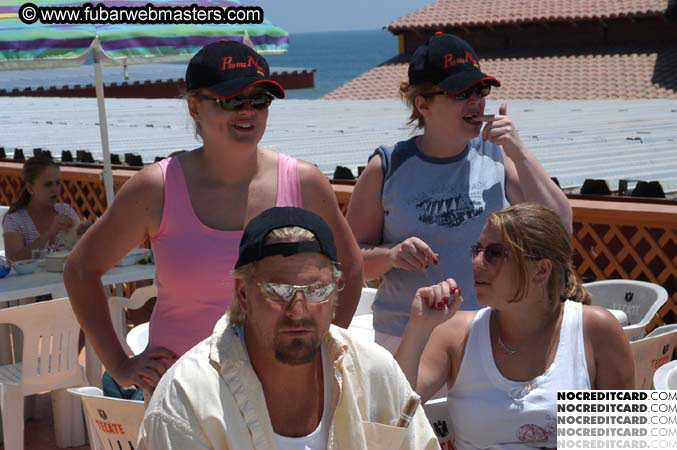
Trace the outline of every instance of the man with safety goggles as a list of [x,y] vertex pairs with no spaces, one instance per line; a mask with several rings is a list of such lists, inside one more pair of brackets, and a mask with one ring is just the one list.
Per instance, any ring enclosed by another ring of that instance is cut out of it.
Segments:
[[235,295],[229,311],[217,324],[211,337],[187,352],[160,381],[146,410],[139,448],[170,449],[200,448],[221,449],[365,449],[384,448],[437,449],[439,445],[414,392],[391,355],[374,343],[357,341],[345,330],[331,324],[343,282],[331,229],[321,217],[307,210],[291,207],[276,207],[265,211],[250,221],[244,230],[235,267]]

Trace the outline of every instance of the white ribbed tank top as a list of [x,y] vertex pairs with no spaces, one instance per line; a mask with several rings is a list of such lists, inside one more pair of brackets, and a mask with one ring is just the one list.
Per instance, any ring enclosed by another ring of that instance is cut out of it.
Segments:
[[456,449],[517,450],[532,448],[556,448],[557,391],[568,389],[591,389],[585,354],[582,323],[582,306],[579,302],[565,301],[559,343],[553,363],[543,374],[529,381],[518,382],[507,379],[499,371],[493,358],[490,335],[491,308],[487,307],[479,311],[473,321],[458,375],[454,385],[448,392],[448,402]]

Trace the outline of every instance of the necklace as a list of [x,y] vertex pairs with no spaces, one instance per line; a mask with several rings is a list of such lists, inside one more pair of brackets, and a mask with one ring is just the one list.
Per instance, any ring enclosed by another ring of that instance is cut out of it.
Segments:
[[506,345],[499,334],[498,337],[498,343],[502,350],[509,355],[513,355],[518,351],[515,349],[513,349]]

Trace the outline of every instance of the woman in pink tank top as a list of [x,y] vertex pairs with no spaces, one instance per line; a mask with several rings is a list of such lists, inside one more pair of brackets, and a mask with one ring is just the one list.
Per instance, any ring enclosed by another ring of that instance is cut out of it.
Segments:
[[[258,146],[265,130],[269,107],[274,97],[284,98],[283,88],[270,79],[267,62],[249,47],[235,42],[220,41],[206,46],[192,58],[186,73],[187,105],[204,146],[145,168],[123,186],[113,204],[83,237],[71,254],[64,276],[73,307],[85,333],[110,374],[121,385],[135,384],[151,392],[161,376],[176,358],[211,334],[214,324],[225,313],[233,295],[232,270],[238,254],[239,241],[245,224],[265,209],[275,206],[301,206],[322,216],[332,226],[346,285],[340,296],[335,323],[347,327],[359,299],[362,277],[360,252],[337,203],[326,177],[314,166]],[[100,277],[133,247],[150,238],[155,258],[158,298],[151,318],[149,344],[143,353],[131,358],[126,355],[113,330]]]
[[[231,300],[234,284],[230,275],[238,256],[238,247],[242,234],[240,230],[226,231],[208,226],[201,222],[193,209],[188,189],[179,158],[170,158],[160,162],[164,183],[164,207],[159,229],[150,239],[157,266],[156,279],[160,301],[156,303],[151,320],[149,347],[165,346],[178,354],[183,354],[198,342],[209,336],[215,323],[224,313]],[[283,154],[278,154],[277,195],[275,206],[293,206],[302,207],[302,201],[296,160]],[[185,282],[193,279],[199,283]]]

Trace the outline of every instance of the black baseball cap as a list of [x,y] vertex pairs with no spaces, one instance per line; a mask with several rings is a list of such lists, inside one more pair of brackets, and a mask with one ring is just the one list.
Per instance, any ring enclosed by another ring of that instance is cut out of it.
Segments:
[[455,35],[438,32],[434,35],[424,44],[417,48],[410,61],[408,72],[409,84],[413,85],[425,82],[430,82],[449,92],[461,92],[480,82],[484,82],[497,87],[500,86],[500,82],[494,77],[484,74],[480,69],[479,58],[473,48],[464,40]]
[[[247,264],[260,260],[268,256],[279,255],[289,256],[300,253],[322,253],[334,262],[338,262],[336,248],[331,228],[319,215],[301,208],[291,207],[275,207],[266,210],[254,218],[246,225],[240,243],[238,260],[235,265],[235,269]],[[266,244],[266,239],[272,230],[296,225],[313,233],[316,240],[299,242]]]
[[247,88],[256,85],[263,87],[277,98],[285,98],[285,93],[283,87],[271,79],[268,65],[265,59],[249,46],[236,41],[221,40],[207,45],[200,50],[191,58],[186,71],[186,85],[188,90],[207,88],[215,94],[222,97],[232,97]]

